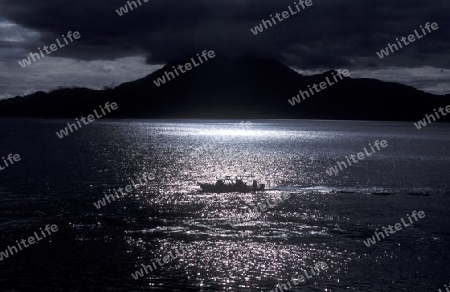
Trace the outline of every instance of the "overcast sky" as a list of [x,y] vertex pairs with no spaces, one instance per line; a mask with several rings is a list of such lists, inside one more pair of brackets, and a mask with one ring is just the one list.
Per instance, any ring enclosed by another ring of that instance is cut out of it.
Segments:
[[[450,93],[450,16],[450,0],[313,0],[312,6],[255,36],[250,30],[272,14],[284,12],[295,1],[271,0],[150,0],[132,11],[120,17],[115,11],[127,3],[122,0],[0,0],[0,98],[69,86],[83,86],[91,88],[101,88],[140,78],[158,69],[167,62],[196,54],[206,49],[213,50],[232,57],[246,55],[274,58],[304,74],[318,73],[330,69],[345,68],[351,70],[351,77],[367,77],[404,83],[429,92],[441,94]],[[68,31],[80,31],[81,38],[25,68],[17,64],[31,52],[37,52],[38,47],[48,46]],[[409,35],[427,22],[437,22],[440,28],[381,60],[375,53],[395,42],[395,38]]]

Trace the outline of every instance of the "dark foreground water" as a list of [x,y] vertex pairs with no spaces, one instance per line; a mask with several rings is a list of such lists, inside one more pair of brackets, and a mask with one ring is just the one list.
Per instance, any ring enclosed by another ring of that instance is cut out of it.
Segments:
[[[97,121],[60,140],[54,133],[64,127],[67,121],[21,120],[0,120],[0,156],[19,153],[22,160],[0,172],[0,252],[48,224],[57,224],[59,231],[0,262],[0,291],[270,291],[319,262],[325,262],[329,268],[303,283],[292,287],[291,291],[436,291],[450,282],[450,125],[434,123],[418,131],[412,123],[321,121],[255,121],[240,128],[239,121]],[[252,175],[270,188],[266,192],[242,194],[222,194],[198,193],[197,181],[214,181],[214,177],[228,174]],[[93,205],[108,191],[129,185],[129,178],[135,178],[145,172],[155,172],[156,179],[100,209]],[[331,177],[325,169],[345,160],[345,155],[356,154],[376,140],[386,140],[389,146]],[[378,229],[399,223],[414,211],[425,211],[426,217],[368,248],[363,242]],[[291,194],[289,199],[263,213],[256,219],[233,227],[226,222],[270,198],[275,199],[286,193]],[[131,274],[138,270],[188,243],[194,248],[135,281]]]

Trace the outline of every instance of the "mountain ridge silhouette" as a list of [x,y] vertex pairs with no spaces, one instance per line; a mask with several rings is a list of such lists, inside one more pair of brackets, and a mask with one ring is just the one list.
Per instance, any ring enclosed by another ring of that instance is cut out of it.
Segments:
[[121,84],[113,89],[97,90],[82,88],[57,89],[48,93],[37,92],[27,96],[12,98],[0,101],[0,116],[55,118],[81,117],[89,114],[107,101],[118,103],[118,109],[104,118],[265,118],[375,120],[418,120],[433,112],[433,108],[444,107],[450,103],[450,95],[440,96],[425,92],[406,85],[365,78],[355,79],[348,77],[292,106],[287,100],[299,94],[299,90],[308,91],[308,85],[318,84],[337,71],[330,70],[313,76],[304,76],[275,60],[254,58],[231,59],[226,57],[220,58],[216,57],[178,76],[158,87],[152,82],[168,71],[173,71],[172,66],[185,63],[189,60],[181,60],[169,63],[162,68],[142,78]]

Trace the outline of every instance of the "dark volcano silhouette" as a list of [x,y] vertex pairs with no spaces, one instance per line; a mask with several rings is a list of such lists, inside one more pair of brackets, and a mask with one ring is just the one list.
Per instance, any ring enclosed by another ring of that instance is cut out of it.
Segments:
[[372,79],[357,79],[347,78],[308,98],[293,106],[287,101],[299,93],[299,90],[306,91],[308,85],[318,84],[324,81],[326,76],[330,78],[332,71],[312,76],[303,76],[276,61],[252,58],[244,58],[233,60],[216,57],[158,87],[152,82],[168,71],[173,71],[172,67],[187,61],[173,62],[168,64],[163,68],[141,79],[123,84],[113,89],[105,90],[93,90],[81,88],[56,90],[49,93],[40,92],[27,96],[0,101],[0,115],[5,116],[40,117],[79,117],[91,114],[94,109],[108,101],[118,103],[118,109],[107,116],[107,118],[301,118],[334,119],[391,120],[418,120],[439,107],[444,107],[449,104],[450,96],[438,96],[421,91],[409,86]]

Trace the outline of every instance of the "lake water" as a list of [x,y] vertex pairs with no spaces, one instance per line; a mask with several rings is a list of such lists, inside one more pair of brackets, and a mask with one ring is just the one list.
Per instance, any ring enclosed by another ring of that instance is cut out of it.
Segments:
[[[0,155],[20,154],[20,161],[0,172],[0,252],[48,224],[57,224],[60,230],[40,242],[0,261],[0,290],[8,291],[269,291],[307,270],[317,262],[325,262],[329,268],[303,283],[292,287],[292,291],[437,291],[450,281],[450,124],[434,123],[418,131],[412,122],[314,121],[257,120],[252,122],[199,120],[97,121],[60,140],[55,133],[66,126],[66,120],[0,119]],[[197,182],[212,182],[223,175],[252,175],[269,189],[263,192],[243,194],[232,193],[222,194],[200,193]],[[367,248],[363,241],[372,236],[377,229],[398,223],[414,211],[425,211],[426,217]],[[99,209],[93,205],[110,191],[128,185],[130,180],[145,172],[155,172],[155,179]],[[327,175],[326,170],[349,155],[361,152],[376,140],[387,140],[388,146],[333,176]],[[286,193],[290,194],[289,199],[261,213],[258,218],[232,227],[227,221],[270,199],[276,199]],[[135,281],[132,273],[188,243],[194,248]]]

